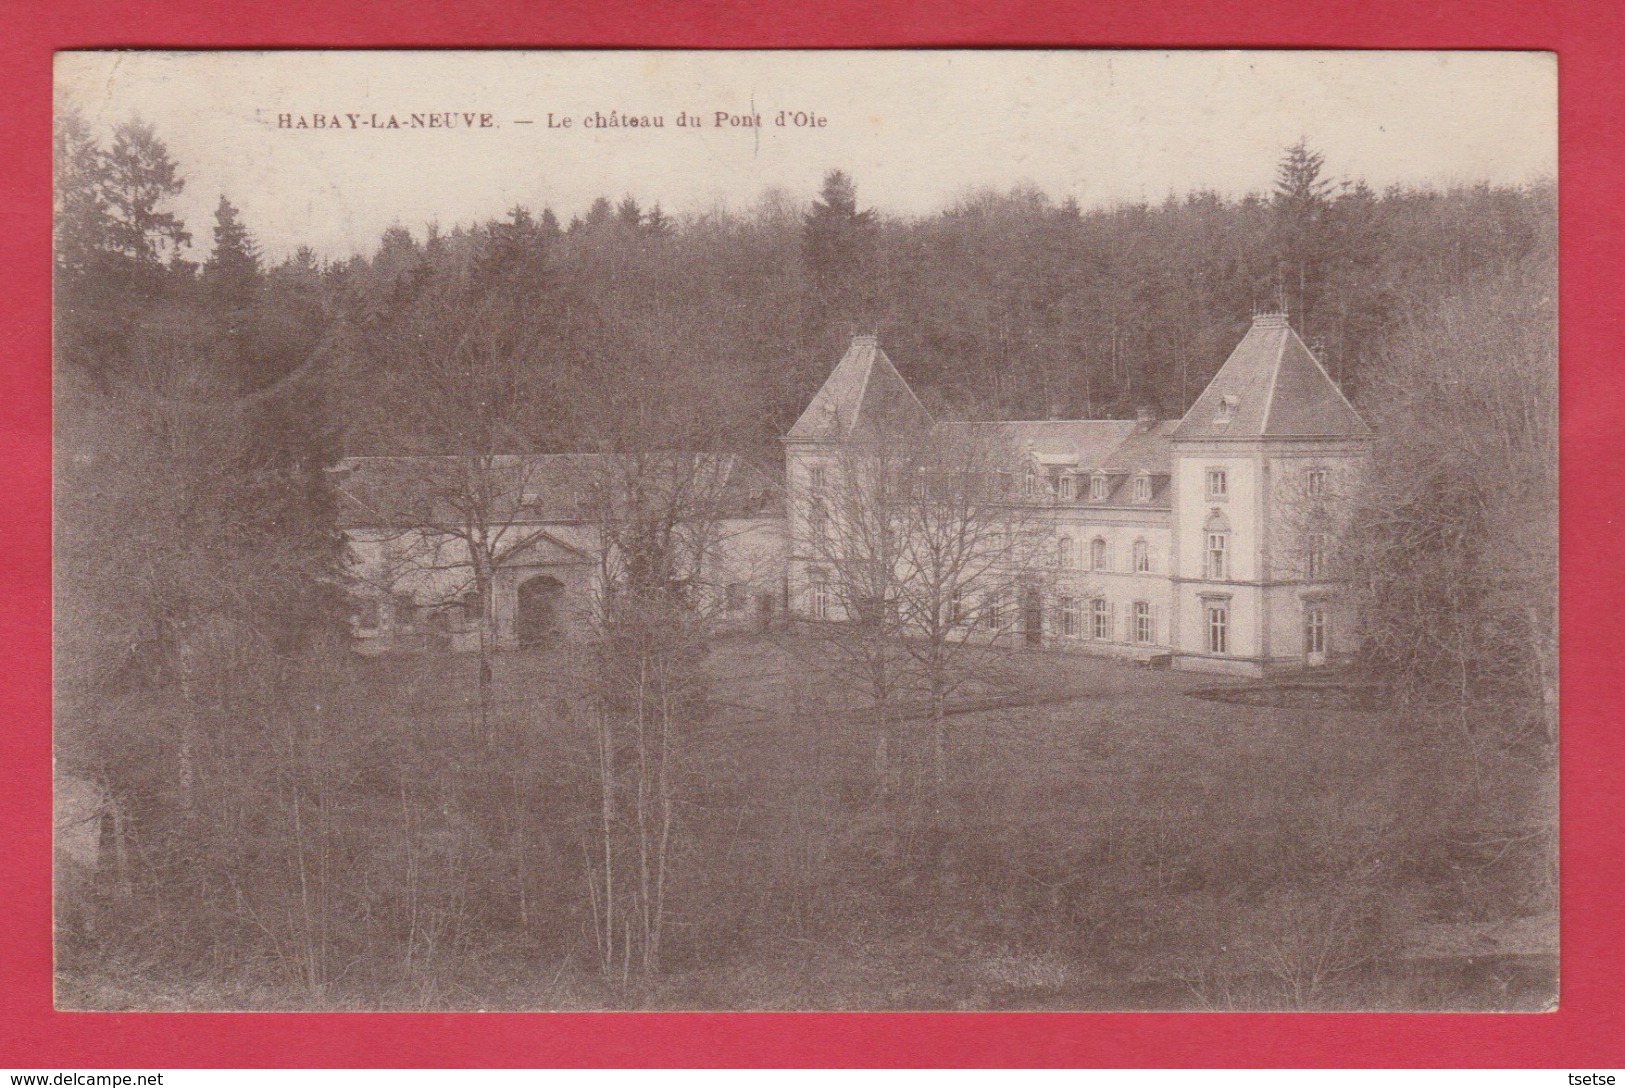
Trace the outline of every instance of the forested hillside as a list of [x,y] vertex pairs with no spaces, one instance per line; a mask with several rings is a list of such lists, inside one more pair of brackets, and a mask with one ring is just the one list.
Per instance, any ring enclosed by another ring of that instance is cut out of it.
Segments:
[[[1128,415],[1141,406],[1179,415],[1212,375],[1257,308],[1284,307],[1307,342],[1321,346],[1329,370],[1357,400],[1392,328],[1479,276],[1496,274],[1551,246],[1556,233],[1553,187],[1370,188],[1357,177],[1333,177],[1307,142],[1284,151],[1272,190],[1234,199],[1207,191],[1171,196],[1160,204],[1085,209],[1030,188],[972,193],[935,215],[909,219],[862,206],[860,180],[832,171],[816,193],[765,192],[753,208],[671,216],[653,199],[601,197],[585,210],[515,207],[502,218],[477,224],[392,226],[369,255],[318,255],[305,248],[267,268],[258,259],[228,274],[282,341],[263,346],[262,332],[241,336],[257,357],[237,364],[271,381],[294,340],[330,329],[345,334],[314,368],[346,453],[406,452],[428,441],[409,419],[423,385],[388,343],[426,307],[439,308],[439,324],[468,319],[500,292],[527,336],[526,351],[548,394],[532,438],[546,448],[568,448],[576,414],[611,387],[667,380],[673,368],[697,366],[726,386],[743,434],[762,448],[788,426],[856,330],[875,331],[923,397],[960,412],[1009,417]],[[154,176],[127,135],[114,142],[107,159],[114,187],[154,187],[152,221],[126,215],[116,228],[131,237],[103,241],[71,213],[63,224],[64,264],[83,265],[77,249],[112,246],[139,263],[143,246],[178,239],[186,227],[161,216],[162,185],[184,183],[184,164],[163,163],[167,180]],[[160,270],[154,253],[143,323],[231,263],[218,257],[201,269],[176,249]],[[97,375],[119,367],[132,342],[103,315],[88,315],[101,338],[66,356]],[[253,224],[238,223],[224,195],[225,247],[253,247]],[[133,298],[99,298],[129,322]]]
[[[1330,371],[1357,397],[1389,328],[1477,275],[1499,270],[1550,244],[1554,230],[1553,191],[1488,188],[1374,192],[1360,181],[1327,178],[1318,156],[1301,145],[1285,154],[1275,191],[1234,200],[1197,192],[1159,204],[1085,210],[1030,189],[972,194],[934,217],[904,220],[862,207],[852,179],[832,173],[819,194],[769,193],[748,213],[716,212],[675,221],[629,197],[614,205],[606,198],[564,227],[551,210],[515,209],[505,220],[448,231],[391,229],[372,259],[357,258],[328,267],[323,282],[351,313],[401,306],[429,278],[477,276],[483,266],[524,257],[528,263],[525,297],[550,341],[543,364],[558,371],[559,416],[600,381],[622,382],[672,363],[653,354],[608,358],[606,328],[633,316],[679,329],[683,353],[705,359],[748,404],[756,438],[782,434],[856,329],[877,331],[914,386],[935,403],[1003,417],[1128,415],[1142,405],[1182,413],[1245,329],[1252,309],[1284,304],[1307,341],[1322,345]],[[351,425],[347,446],[377,452],[413,442],[389,425],[396,412],[376,382],[393,376],[384,358],[360,379],[335,383]]]

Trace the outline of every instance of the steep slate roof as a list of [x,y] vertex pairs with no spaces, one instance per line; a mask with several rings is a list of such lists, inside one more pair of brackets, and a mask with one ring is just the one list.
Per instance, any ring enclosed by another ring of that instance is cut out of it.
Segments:
[[1108,472],[1136,474],[1142,472],[1162,474],[1171,472],[1172,458],[1171,445],[1173,436],[1180,423],[1175,420],[1152,421],[1148,426],[1136,428],[1104,461],[1101,466]]
[[[1181,421],[1173,436],[1177,440],[1230,438],[1308,436],[1364,436],[1372,432],[1289,324],[1284,314],[1257,314],[1250,329]],[[1233,398],[1229,421],[1219,420],[1223,398]]]
[[[943,432],[993,438],[1009,445],[1015,454],[1031,453],[1041,457],[1060,456],[1076,460],[1076,470],[1083,471],[1104,467],[1110,457],[1135,431],[1137,424],[1132,420],[1055,420],[1037,421],[943,422],[937,426]],[[1169,471],[1165,465],[1160,471]]]
[[[1007,444],[1017,459],[1030,454],[1039,464],[1078,474],[1081,481],[1075,502],[1078,506],[1099,505],[1167,506],[1172,459],[1171,440],[1178,421],[1096,420],[945,422],[936,425],[939,432],[986,436]],[[1103,471],[1109,474],[1109,490],[1104,500],[1088,500],[1090,474]],[[1148,503],[1135,503],[1132,499],[1134,478],[1143,473],[1151,475],[1152,493]]]
[[[343,528],[387,528],[454,523],[458,520],[452,505],[459,492],[462,459],[446,456],[369,456],[345,458],[332,470],[339,501],[339,523]],[[504,455],[494,459],[493,470],[498,494],[491,505],[499,520],[515,524],[537,524],[589,520],[593,514],[593,489],[613,465],[608,454]],[[698,457],[713,461],[724,477],[717,495],[721,516],[736,517],[778,513],[775,482],[766,474],[738,458],[708,454],[672,455],[677,458]]]
[[931,425],[931,416],[893,366],[873,335],[854,336],[846,353],[787,435],[791,439],[835,439],[847,437],[861,429],[876,428],[884,431],[904,427],[927,427]]

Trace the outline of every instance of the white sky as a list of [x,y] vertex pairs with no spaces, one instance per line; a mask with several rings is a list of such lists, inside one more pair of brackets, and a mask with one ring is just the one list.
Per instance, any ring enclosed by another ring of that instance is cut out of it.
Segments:
[[[897,51],[752,53],[640,52],[87,52],[58,54],[57,91],[105,129],[135,113],[156,126],[189,183],[176,209],[205,248],[217,197],[226,192],[271,257],[305,243],[331,258],[372,250],[383,228],[397,222],[420,234],[430,220],[445,228],[501,215],[516,203],[552,207],[565,223],[598,196],[633,196],[678,214],[724,205],[746,208],[771,186],[810,200],[826,170],[839,166],[855,176],[861,204],[896,213],[934,212],[971,188],[1029,183],[1087,206],[1165,197],[1207,187],[1232,196],[1268,187],[1281,150],[1304,134],[1325,156],[1329,173],[1371,183],[1521,182],[1556,175],[1556,61],[1550,53],[1404,52]],[[491,112],[496,126],[485,130],[278,130],[277,114],[397,114],[431,111]],[[666,128],[591,131],[579,127],[584,113],[664,114]],[[760,129],[711,127],[711,111],[750,112],[752,103],[766,124]],[[828,119],[820,130],[774,127],[779,109],[812,111]],[[674,127],[678,110],[702,113],[706,128]],[[546,128],[547,113],[574,120],[569,130]]]

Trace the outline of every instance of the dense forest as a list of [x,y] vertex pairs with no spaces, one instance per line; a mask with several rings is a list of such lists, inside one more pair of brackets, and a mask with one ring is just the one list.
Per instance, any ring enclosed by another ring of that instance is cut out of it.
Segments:
[[[524,267],[523,298],[560,378],[554,416],[568,421],[571,403],[603,380],[626,382],[680,360],[646,354],[607,358],[615,327],[632,315],[669,323],[683,362],[700,359],[746,401],[758,440],[780,435],[839,356],[852,330],[875,331],[921,394],[953,410],[1007,418],[1126,416],[1143,406],[1178,416],[1221,363],[1256,308],[1285,307],[1306,340],[1321,346],[1334,377],[1356,396],[1387,331],[1454,287],[1547,249],[1554,230],[1551,189],[1395,189],[1379,195],[1359,181],[1333,181],[1315,152],[1300,144],[1284,156],[1274,191],[1237,200],[1199,192],[1166,203],[1086,210],[1031,189],[971,194],[936,216],[905,220],[862,207],[854,180],[833,172],[817,194],[768,193],[749,213],[715,212],[677,221],[631,197],[600,200],[564,227],[552,211],[516,208],[504,219],[471,227],[388,230],[373,257],[330,264],[319,275],[335,310],[350,317],[401,305],[431,279],[481,279],[492,268]],[[390,427],[391,401],[374,382],[391,375],[388,359],[337,385],[352,450],[394,451],[414,440]],[[314,273],[308,255],[283,266],[288,275]],[[567,444],[568,427],[559,427],[552,441]]]
[[[833,170],[805,193],[766,192],[751,209],[669,215],[653,197],[607,194],[584,209],[517,207],[487,223],[390,227],[370,254],[269,257],[227,193],[209,224],[183,223],[168,209],[189,180],[153,128],[132,120],[103,135],[70,112],[56,131],[56,534],[57,745],[61,768],[101,784],[118,814],[119,878],[94,894],[126,904],[69,928],[83,947],[120,950],[137,974],[282,964],[315,1000],[342,976],[330,956],[431,957],[435,940],[493,925],[534,926],[530,896],[572,885],[563,856],[575,848],[555,826],[528,840],[524,794],[578,800],[515,735],[487,754],[506,770],[488,782],[463,762],[455,739],[362,736],[352,728],[370,713],[339,652],[348,636],[345,549],[328,469],[345,455],[722,447],[773,468],[782,435],[857,331],[872,331],[931,408],[967,418],[1101,417],[1183,413],[1261,308],[1282,308],[1379,432],[1377,470],[1342,561],[1371,621],[1365,664],[1397,706],[1453,707],[1476,774],[1507,745],[1555,738],[1556,414],[1555,185],[1372,188],[1355,176],[1334,176],[1308,140],[1282,150],[1272,189],[1239,198],[1199,191],[1152,204],[1086,208],[1027,187],[969,194],[933,216],[899,217],[864,205],[860,180]],[[377,887],[347,887],[345,866],[386,834],[344,808],[359,792],[394,806],[429,912],[403,923]],[[703,942],[677,934],[673,954],[703,958]]]

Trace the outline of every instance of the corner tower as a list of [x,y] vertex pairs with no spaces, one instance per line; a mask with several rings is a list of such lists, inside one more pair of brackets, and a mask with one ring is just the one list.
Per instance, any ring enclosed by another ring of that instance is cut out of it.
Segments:
[[814,541],[814,535],[826,532],[826,496],[836,484],[842,444],[855,439],[931,428],[934,421],[871,334],[854,335],[848,349],[800,417],[783,438],[786,454],[786,512],[788,532],[787,605],[792,612],[827,618],[816,559],[822,549]]
[[1368,457],[1372,432],[1281,312],[1257,313],[1249,330],[1172,434],[1172,639],[1176,667],[1258,676],[1279,669],[1323,664],[1357,647],[1355,620],[1328,571],[1330,542],[1341,532],[1351,492]]

